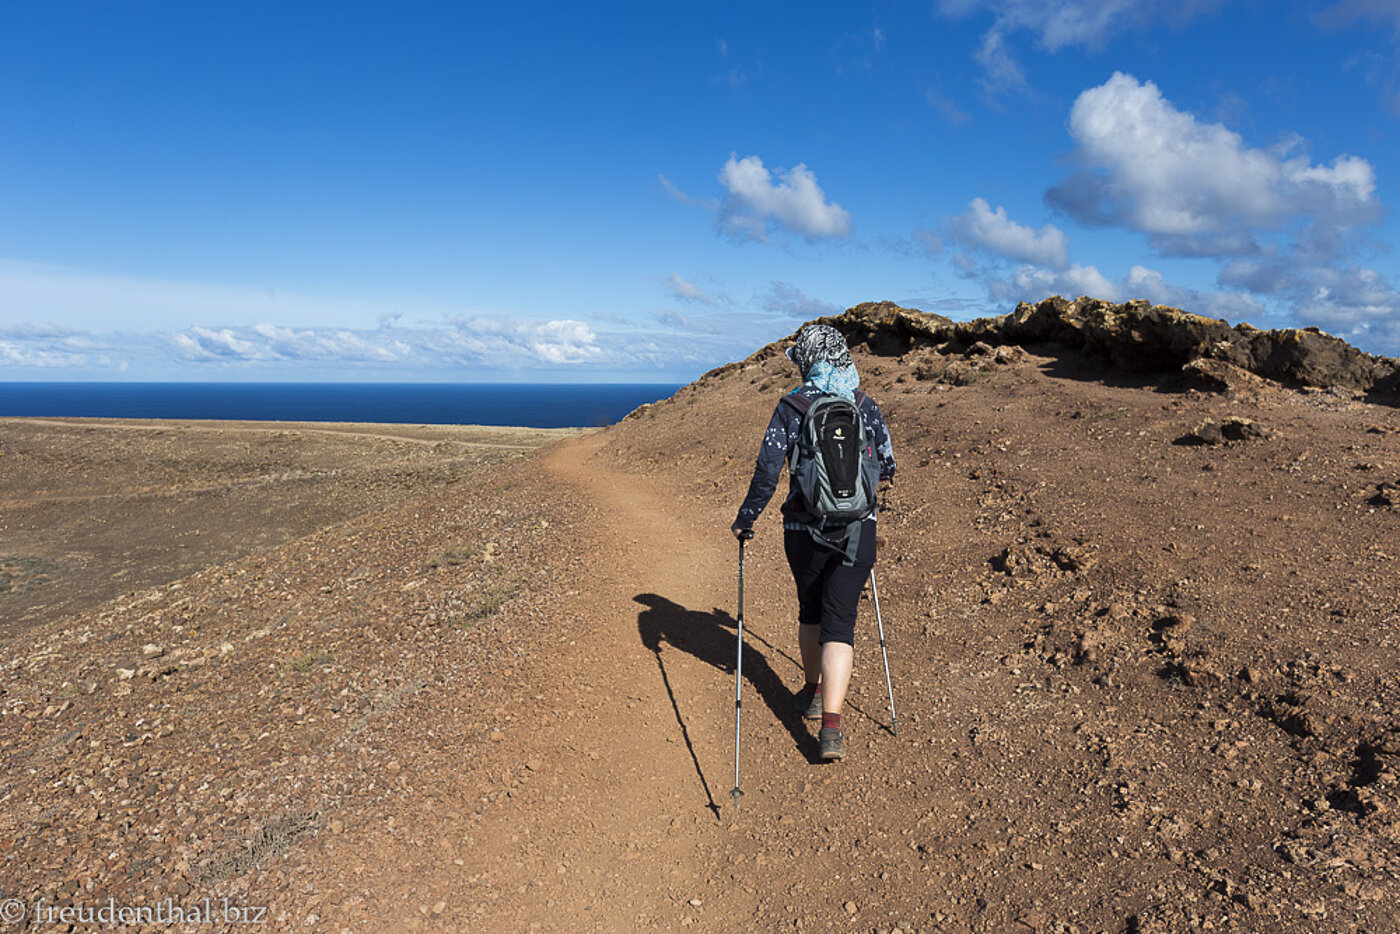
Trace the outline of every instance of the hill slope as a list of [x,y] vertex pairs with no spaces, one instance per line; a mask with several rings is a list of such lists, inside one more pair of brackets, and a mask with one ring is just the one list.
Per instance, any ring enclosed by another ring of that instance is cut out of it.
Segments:
[[[791,590],[773,504],[748,552],[741,809],[732,809],[735,544],[727,533],[769,413],[795,376],[776,345],[718,371],[608,430],[549,448],[526,469],[484,478],[38,631],[4,687],[5,894],[71,899],[228,896],[309,930],[793,930],[1179,931],[1395,929],[1400,891],[1400,739],[1396,593],[1400,427],[1394,409],[1361,401],[1387,391],[1382,360],[1362,387],[1288,388],[1218,356],[1195,377],[1124,372],[1089,343],[961,339],[908,312],[863,308],[839,321],[893,433],[901,476],[882,516],[878,579],[901,729],[892,735],[871,605],[862,604],[846,762],[815,764],[813,731],[786,707],[798,679]],[[139,659],[146,643],[165,646],[154,662]]]

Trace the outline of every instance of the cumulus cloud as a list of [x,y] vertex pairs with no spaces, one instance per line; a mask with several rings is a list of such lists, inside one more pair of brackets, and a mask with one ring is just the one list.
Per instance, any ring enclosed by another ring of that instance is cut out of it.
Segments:
[[1140,265],[1133,265],[1125,280],[1124,290],[1130,297],[1144,299],[1155,304],[1172,306],[1210,317],[1239,321],[1258,317],[1265,310],[1263,304],[1253,296],[1240,292],[1207,292],[1181,287],[1168,283],[1160,272]]
[[430,339],[438,343],[447,353],[449,359],[461,363],[485,363],[495,367],[516,368],[531,364],[577,364],[599,362],[608,357],[595,331],[584,322],[566,319],[539,322],[500,317],[453,318],[445,327],[432,331]]
[[773,281],[758,300],[759,305],[766,310],[788,315],[805,321],[821,317],[841,314],[844,309],[836,304],[812,297],[788,283]]
[[1237,291],[1204,291],[1178,286],[1168,282],[1160,272],[1135,264],[1121,281],[1116,281],[1105,276],[1096,266],[1074,264],[1063,270],[1024,265],[1007,274],[998,274],[992,270],[977,267],[972,277],[984,279],[990,298],[1000,303],[1035,302],[1056,294],[1068,297],[1084,295],[1116,302],[1137,299],[1184,309],[1196,314],[1236,321],[1254,319],[1265,309],[1253,296]]
[[[1037,301],[1053,294],[1068,296],[1088,295],[1112,301],[1137,299],[1184,308],[1200,314],[1236,319],[1259,313],[1263,306],[1250,296],[1237,292],[1205,292],[1169,284],[1160,272],[1136,264],[1122,281],[1114,281],[1093,265],[1069,262],[1069,237],[1050,224],[1037,231],[1013,221],[1001,207],[994,211],[984,199],[976,198],[967,211],[945,224],[951,236],[966,249],[953,256],[955,267],[967,278],[982,282],[992,300],[999,302]],[[1012,269],[1009,262],[1021,263]]]
[[[966,277],[983,283],[992,299],[999,302],[1037,300],[1052,294],[1076,295],[1087,294],[1112,300],[1120,299],[1121,289],[1091,265],[1072,264],[1069,259],[1069,238],[1056,226],[1046,225],[1037,230],[1021,224],[1010,218],[1003,207],[992,208],[984,198],[974,198],[965,212],[944,222],[943,227],[948,238],[963,248],[952,257],[955,267]],[[1011,263],[1022,264],[1012,270]]]
[[338,361],[350,363],[399,361],[407,357],[412,349],[408,343],[388,336],[382,331],[357,332],[349,329],[293,328],[261,323],[250,326],[215,328],[192,326],[171,336],[175,346],[187,359],[253,362],[280,361]]
[[1353,266],[1339,268],[1325,267],[1305,271],[1294,285],[1297,313],[1300,318],[1350,340],[1377,345],[1400,356],[1400,293],[1377,270]]
[[1381,273],[1356,261],[1367,227],[1381,219],[1375,170],[1366,159],[1343,153],[1322,164],[1304,153],[1304,141],[1295,136],[1269,148],[1253,146],[1224,125],[1204,121],[1171,105],[1156,85],[1119,72],[1104,84],[1082,92],[1073,106],[1068,127],[1083,169],[1046,193],[1047,201],[1084,223],[1118,227],[1145,235],[1158,254],[1220,262],[1217,293],[1172,287],[1146,266],[1135,266],[1121,285],[1126,294],[1219,317],[1246,318],[1261,314],[1265,300],[1290,313],[1298,324],[1320,326],[1383,353],[1400,351],[1400,295]]
[[1030,85],[1011,48],[1010,38],[1022,32],[1031,34],[1041,48],[1053,53],[1068,47],[1099,48],[1118,35],[1164,21],[1170,25],[1182,25],[1204,12],[1220,5],[1221,0],[1050,0],[938,0],[937,10],[952,19],[990,13],[993,22],[984,34],[974,57],[984,69],[983,89],[994,95],[1012,91],[1029,91]]
[[1278,255],[1256,260],[1236,260],[1225,264],[1220,275],[1220,283],[1284,300],[1301,323],[1317,325],[1339,336],[1373,347],[1390,354],[1400,354],[1400,292],[1377,270],[1352,263],[1334,265],[1300,262],[1293,255]]
[[86,367],[102,370],[122,371],[126,363],[119,346],[107,336],[89,333],[50,323],[32,322],[0,327],[0,365],[18,369],[39,368],[50,369]]
[[989,278],[988,283],[989,293],[994,300],[1006,302],[1036,301],[1054,294],[1069,296],[1087,295],[1112,301],[1123,300],[1123,290],[1104,276],[1095,266],[1075,264],[1061,270],[1025,265],[1014,271],[1009,278]]
[[732,153],[718,177],[729,193],[719,210],[719,225],[724,232],[740,238],[766,240],[774,227],[799,235],[810,241],[845,236],[851,232],[850,214],[837,204],[828,201],[814,174],[802,163],[788,170],[778,169],[778,181],[758,156],[747,156],[741,159]]
[[61,346],[47,345],[34,338],[10,339],[0,337],[0,365],[16,368],[68,368],[87,365],[92,362],[87,354],[78,353]]
[[1068,127],[1077,145],[1076,156],[1088,168],[1047,192],[1048,201],[1085,223],[1121,225],[1148,234],[1162,252],[1193,255],[1229,251],[1240,255],[1258,248],[1254,233],[1310,225],[1339,230],[1374,220],[1378,214],[1375,173],[1369,161],[1345,154],[1322,166],[1297,153],[1296,141],[1272,151],[1251,147],[1236,133],[1219,124],[1204,123],[1168,102],[1156,85],[1119,72],[1102,85],[1083,92],[1073,106]]
[[953,220],[948,226],[949,235],[964,246],[983,249],[1009,259],[1060,270],[1068,268],[1068,238],[1059,228],[1048,224],[1037,230],[1022,225],[1010,219],[1002,206],[993,210],[987,201],[979,197],[973,199],[967,211]]

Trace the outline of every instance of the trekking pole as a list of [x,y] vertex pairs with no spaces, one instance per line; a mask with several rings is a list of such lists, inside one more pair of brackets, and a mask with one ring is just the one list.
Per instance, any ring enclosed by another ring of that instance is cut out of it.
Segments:
[[754,534],[752,530],[742,530],[739,535],[738,596],[737,629],[737,647],[735,677],[736,681],[735,720],[734,787],[731,793],[735,810],[737,811],[739,798],[743,793],[740,787],[740,731],[743,635],[743,596],[744,550],[745,542],[751,539]]
[[891,730],[893,735],[897,737],[897,719],[896,715],[886,647],[886,643],[881,616],[878,595],[878,590],[872,568],[870,579],[877,617],[877,623],[887,683],[891,715]]

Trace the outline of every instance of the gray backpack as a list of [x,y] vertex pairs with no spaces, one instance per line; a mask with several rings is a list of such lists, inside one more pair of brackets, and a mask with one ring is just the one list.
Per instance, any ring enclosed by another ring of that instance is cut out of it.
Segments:
[[859,409],[865,395],[857,391],[855,403],[838,396],[824,394],[813,399],[800,394],[791,394],[783,398],[803,415],[798,439],[789,452],[789,472],[802,498],[804,512],[792,517],[805,524],[816,538],[842,550],[853,561],[861,522],[875,513],[880,465]]

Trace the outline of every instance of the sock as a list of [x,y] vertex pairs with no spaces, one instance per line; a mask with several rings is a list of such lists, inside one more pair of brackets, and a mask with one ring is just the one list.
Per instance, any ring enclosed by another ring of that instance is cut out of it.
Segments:
[[837,713],[830,713],[824,711],[822,715],[822,729],[835,729],[839,731],[841,727],[841,715]]

